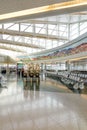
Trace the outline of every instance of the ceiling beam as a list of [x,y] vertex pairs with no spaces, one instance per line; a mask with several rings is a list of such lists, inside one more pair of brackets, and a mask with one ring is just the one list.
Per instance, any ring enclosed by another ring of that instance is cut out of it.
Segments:
[[56,40],[69,40],[65,37],[57,36],[44,34],[34,33],[26,32],[20,31],[22,32],[17,31],[4,29],[0,29],[0,33],[3,34],[5,34],[15,36],[20,36],[27,37],[31,37],[36,38],[34,37],[47,39]]
[[13,45],[18,46],[26,47],[39,49],[44,49],[44,48],[38,45],[37,45],[26,43],[13,41],[8,40],[0,39],[0,43],[3,44]]
[[[61,21],[59,22],[59,21],[46,21],[46,20],[26,20],[27,21],[19,22],[23,24],[24,23],[25,24],[25,23],[30,23],[30,24],[52,24],[53,25],[63,24],[64,25],[64,24],[67,25],[67,24],[75,24],[75,23],[78,23],[81,22],[82,23],[82,22],[87,22],[87,19],[82,19],[79,21],[77,20],[77,21],[70,22],[69,20],[68,22],[63,22],[63,21]],[[73,17],[74,17],[73,15],[75,15],[75,14],[72,14]],[[87,17],[87,14],[84,16]],[[79,16],[81,16],[79,15]],[[77,14],[76,14],[77,15]]]
[[25,52],[21,50],[16,48],[16,49],[11,47],[3,46],[5,45],[0,45],[0,49],[9,50],[17,52],[21,53],[19,52],[24,53],[25,53]]
[[63,24],[68,24],[68,22],[62,21],[64,22],[56,21],[51,21],[47,20],[49,21],[45,20],[39,20],[34,19],[30,20],[26,20],[18,23],[22,24],[20,23],[24,24],[22,23],[26,24],[24,23],[37,24],[50,24],[54,25]]

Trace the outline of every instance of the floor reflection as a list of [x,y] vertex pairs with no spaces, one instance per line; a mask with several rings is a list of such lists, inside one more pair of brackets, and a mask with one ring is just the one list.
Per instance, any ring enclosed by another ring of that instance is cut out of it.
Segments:
[[39,91],[37,92],[42,91],[54,92],[67,93],[72,93],[83,94],[87,94],[87,86],[84,87],[84,89],[70,89],[59,81],[57,80],[52,79],[47,77],[42,73],[41,73],[40,77],[35,79],[36,78],[30,78],[26,80],[26,77],[25,79],[21,77],[17,77],[17,75],[16,74],[12,74],[8,76],[4,75],[4,76],[6,80],[6,86],[2,86],[2,83],[0,86],[0,96],[6,95],[10,95],[11,93],[22,92],[24,93],[24,97],[27,98],[29,94],[29,91],[34,91],[35,94],[35,91]]
[[39,80],[38,78],[31,78],[25,79],[27,78],[22,78],[18,77],[18,81],[17,82],[19,83],[16,83],[24,89],[22,90],[26,90],[39,91],[43,91],[54,92],[58,92],[71,93],[84,94],[82,93],[87,94],[87,88],[86,90],[87,87],[86,87],[83,89],[71,89],[66,86],[57,80],[56,80],[46,77],[44,73],[41,73]]
[[23,82],[24,90],[30,90],[39,91],[40,87],[40,80],[33,81],[33,79],[30,81],[25,81]]
[[[30,79],[30,81],[23,81],[23,91],[24,97],[25,99],[30,98],[31,99],[35,99],[39,97],[39,92],[37,93],[35,92],[40,91],[40,80],[38,79],[35,80],[37,81],[33,81],[33,79]],[[33,91],[33,95],[32,93]],[[28,91],[29,90],[31,91]]]

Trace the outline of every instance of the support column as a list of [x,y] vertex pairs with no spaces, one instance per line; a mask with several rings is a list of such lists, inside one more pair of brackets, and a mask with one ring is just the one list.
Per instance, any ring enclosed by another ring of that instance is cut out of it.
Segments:
[[68,39],[70,42],[71,36],[70,30],[71,26],[70,25],[71,17],[70,15],[68,21],[69,19],[69,23],[67,24],[68,30]]
[[69,71],[70,71],[70,61],[66,61],[66,70]]
[[9,74],[9,64],[7,64],[6,73],[8,77]]
[[43,71],[43,63],[41,63],[41,71]]
[[19,22],[19,33],[21,30],[21,24]]
[[47,69],[46,64],[45,62],[45,66],[44,69],[46,70]]

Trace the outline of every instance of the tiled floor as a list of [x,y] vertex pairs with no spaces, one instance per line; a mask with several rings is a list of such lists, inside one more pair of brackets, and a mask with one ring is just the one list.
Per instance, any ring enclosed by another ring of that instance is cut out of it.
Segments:
[[[52,85],[50,81],[50,80],[44,81],[40,81],[40,84],[38,89],[36,89],[35,84],[34,82],[33,89],[30,89],[33,86],[26,85],[21,78],[20,78],[16,80],[16,77],[13,76],[13,79],[11,75],[11,78],[8,78],[7,87],[8,88],[0,88],[0,130],[87,130],[87,96],[85,95],[77,94],[73,93],[65,87],[63,86],[59,83],[59,85],[57,85],[55,80],[55,82],[51,80],[54,83]],[[51,91],[48,90],[53,86],[56,88]],[[46,89],[43,87],[48,87],[47,91],[43,90]],[[59,91],[58,93],[57,87],[58,87]],[[43,86],[41,89],[41,85]],[[25,89],[23,89],[24,87],[25,85]],[[57,93],[56,91],[57,89]]]

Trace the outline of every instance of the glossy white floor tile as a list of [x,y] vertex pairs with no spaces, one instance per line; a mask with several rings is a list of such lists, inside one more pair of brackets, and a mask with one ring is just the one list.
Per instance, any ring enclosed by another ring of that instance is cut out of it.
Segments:
[[[75,130],[87,130],[87,100],[81,97],[80,95],[76,94],[61,93],[49,92],[44,92],[30,91],[26,90],[28,93],[28,98],[26,98],[22,95],[24,95],[24,92],[17,93],[5,96],[2,98],[0,98],[0,130],[26,130],[50,130],[54,129],[57,130],[64,130],[62,129],[68,130],[66,129]],[[3,104],[2,102],[3,100]]]
[[14,82],[8,82],[8,87],[7,89],[5,88],[1,90],[0,97],[0,130],[87,130],[87,100],[86,95],[75,94],[71,93],[66,93],[50,92],[30,90],[24,90],[20,84],[15,80],[12,81]]

